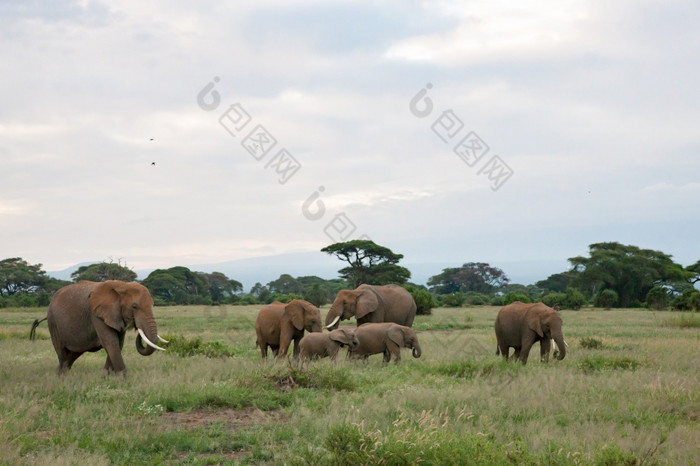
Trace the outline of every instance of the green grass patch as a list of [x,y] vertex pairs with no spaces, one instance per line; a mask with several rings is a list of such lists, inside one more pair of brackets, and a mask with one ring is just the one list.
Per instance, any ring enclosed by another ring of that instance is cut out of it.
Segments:
[[661,323],[662,326],[676,328],[700,328],[700,314],[683,314],[685,315],[680,315],[664,318]]
[[351,391],[356,389],[356,383],[352,377],[344,367],[329,365],[312,365],[305,368],[301,368],[290,365],[276,371],[267,377],[284,390],[295,388],[309,388],[338,391],[341,390],[347,390]]
[[639,365],[638,361],[629,357],[614,357],[597,355],[583,358],[577,362],[577,366],[586,373],[590,373],[602,371],[615,370],[635,370]]
[[581,338],[580,340],[580,344],[582,348],[591,349],[600,349],[604,346],[601,340],[591,337],[588,338]]
[[230,357],[235,354],[234,350],[222,342],[214,341],[204,342],[201,337],[187,338],[183,336],[166,335],[164,338],[170,342],[166,346],[166,351],[174,353],[181,357],[188,357],[198,355],[202,355],[209,358]]

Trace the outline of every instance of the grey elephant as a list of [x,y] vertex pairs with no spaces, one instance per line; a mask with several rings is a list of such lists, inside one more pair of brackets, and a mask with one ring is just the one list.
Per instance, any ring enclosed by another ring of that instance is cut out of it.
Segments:
[[367,323],[358,327],[354,333],[360,344],[353,350],[349,351],[349,355],[354,358],[360,358],[367,359],[370,355],[382,353],[384,365],[390,361],[393,355],[395,364],[400,362],[400,348],[412,348],[412,354],[414,358],[420,358],[422,353],[416,332],[409,327],[393,323]]
[[324,333],[308,333],[300,340],[300,357],[306,359],[330,357],[333,361],[341,347],[347,346],[350,352],[359,346],[359,341],[355,335],[355,327],[342,327],[335,330]]
[[293,353],[296,358],[299,354],[299,343],[304,335],[304,331],[313,332],[322,332],[320,309],[305,300],[294,299],[289,303],[274,302],[264,307],[257,316],[255,324],[257,339],[257,344],[260,348],[263,360],[268,356],[268,347],[272,350],[274,355],[280,358],[286,356],[291,342],[294,341]]
[[496,354],[502,354],[505,359],[509,359],[509,348],[514,348],[514,358],[519,359],[523,365],[527,363],[530,350],[535,342],[540,342],[541,361],[548,361],[552,339],[556,343],[559,352],[557,359],[563,359],[566,355],[566,345],[562,330],[562,321],[560,313],[542,303],[527,304],[516,301],[501,308],[497,316],[494,327],[497,340],[497,349]]
[[356,317],[358,327],[367,323],[391,322],[410,327],[412,326],[416,313],[416,305],[410,293],[402,287],[397,285],[387,285],[379,286],[362,284],[354,290],[341,290],[337,295],[326,317],[326,327],[331,330],[337,328],[339,321]]
[[83,281],[63,287],[56,292],[49,305],[47,316],[34,322],[30,332],[30,339],[34,339],[37,326],[47,319],[52,342],[59,360],[58,373],[69,371],[76,359],[86,352],[94,352],[104,348],[108,354],[104,368],[109,371],[118,372],[126,371],[121,352],[127,328],[137,329],[136,346],[138,353],[146,356],[150,355],[156,350],[163,350],[154,341],[168,342],[158,336],[153,310],[153,300],[147,288],[140,284],[113,280],[102,282]]

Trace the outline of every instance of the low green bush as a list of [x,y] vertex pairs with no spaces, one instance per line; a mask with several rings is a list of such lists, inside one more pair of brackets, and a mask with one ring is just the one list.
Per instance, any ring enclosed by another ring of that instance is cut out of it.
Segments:
[[234,350],[223,343],[217,341],[205,342],[200,337],[189,339],[183,336],[166,335],[164,338],[170,342],[166,346],[166,351],[174,353],[181,357],[188,357],[198,355],[202,355],[209,358],[226,357],[234,356]]

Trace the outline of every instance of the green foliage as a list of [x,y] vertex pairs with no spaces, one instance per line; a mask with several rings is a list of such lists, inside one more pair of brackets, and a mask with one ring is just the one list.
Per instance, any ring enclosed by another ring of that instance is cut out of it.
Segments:
[[496,443],[488,434],[464,432],[458,435],[443,431],[442,427],[451,421],[446,418],[427,411],[417,420],[401,416],[393,422],[394,428],[387,430],[376,427],[368,428],[362,424],[352,424],[344,423],[332,427],[323,442],[327,454],[311,456],[310,452],[305,455],[305,463],[327,465],[384,464],[393,465],[428,464],[459,464],[467,459],[470,464],[516,464],[533,465],[538,463],[521,442],[512,442],[507,446]]
[[656,286],[649,290],[646,296],[645,302],[648,307],[655,310],[661,310],[666,309],[669,305],[671,300],[667,289],[662,287]]
[[692,287],[688,287],[679,295],[674,297],[670,304],[673,309],[683,311],[695,310],[696,311],[700,310],[700,291]]
[[335,243],[321,249],[321,251],[332,255],[350,265],[338,271],[340,276],[347,281],[351,288],[355,288],[361,284],[383,285],[388,284],[403,284],[407,282],[411,275],[409,270],[396,264],[403,258],[402,254],[395,253],[388,248],[377,244],[370,240],[354,240],[346,242]]
[[580,339],[580,344],[582,348],[591,349],[600,349],[604,346],[601,340],[591,337],[585,338],[585,337]]
[[562,292],[552,292],[543,296],[541,300],[547,307],[562,309],[566,307],[567,299],[567,294]]
[[405,285],[404,287],[410,292],[417,306],[417,315],[430,315],[433,308],[437,307],[437,302],[434,296],[428,291],[424,289],[421,289],[414,285]]
[[280,294],[275,293],[271,295],[271,301],[278,301],[284,303],[288,303],[295,299],[303,299],[303,295],[293,293],[281,294]]
[[346,370],[338,366],[317,364],[301,368],[293,366],[290,364],[280,369],[267,377],[271,379],[278,385],[285,390],[293,388],[310,388],[335,391],[354,391],[357,387],[356,380],[351,377]]
[[573,287],[568,287],[566,295],[566,308],[573,310],[579,310],[585,303],[586,305],[586,300],[584,296],[578,289]]
[[211,298],[209,294],[209,287],[205,278],[200,274],[196,273],[185,267],[181,266],[177,266],[167,269],[157,269],[150,273],[148,277],[142,281],[142,284],[148,288],[152,296],[161,300],[169,304],[211,304]]
[[617,304],[619,299],[617,292],[611,289],[604,289],[597,293],[594,300],[594,305],[597,307],[601,307],[607,309],[609,309]]
[[670,317],[663,320],[661,324],[662,326],[680,328],[700,328],[700,315],[694,314],[687,315]]
[[468,292],[465,296],[467,304],[472,305],[486,305],[489,301],[489,297],[484,294],[473,292]]
[[654,286],[670,282],[687,281],[693,277],[693,272],[686,270],[680,265],[673,262],[671,256],[661,252],[613,242],[603,242],[589,245],[590,257],[575,257],[568,259],[572,266],[573,279],[572,284],[581,290],[585,290],[588,296],[592,298],[600,289],[612,289],[617,293],[620,307],[629,307],[644,300],[647,294]]
[[489,295],[494,293],[497,289],[507,284],[509,279],[501,269],[493,267],[486,263],[478,263],[470,262],[456,268],[445,268],[440,274],[430,277],[427,283],[433,293],[440,294],[450,294],[460,292],[465,293],[472,292]]
[[503,302],[505,306],[513,302],[518,301],[525,303],[530,303],[531,301],[527,295],[512,291],[507,293],[504,297],[504,301]]
[[609,370],[635,370],[639,365],[638,361],[629,357],[611,357],[599,355],[581,358],[581,359],[577,361],[577,366],[586,373],[590,373]]
[[467,298],[465,294],[461,292],[456,292],[454,293],[437,295],[437,301],[439,306],[444,307],[462,307],[466,304]]
[[[47,276],[45,271],[41,270],[42,264],[31,265],[21,258],[18,257],[5,259],[0,261],[0,297],[8,298],[18,294],[30,294],[35,293],[40,290],[47,290],[58,289],[50,286],[51,282],[57,282]],[[7,305],[16,305],[11,301],[6,301]]]
[[136,280],[137,274],[125,265],[121,265],[121,261],[116,262],[101,262],[79,267],[77,270],[71,273],[71,279],[75,282],[86,280],[100,282],[111,280],[121,280],[127,282],[132,282]]
[[190,339],[180,335],[168,335],[164,338],[170,342],[166,346],[166,351],[174,353],[181,357],[189,357],[197,355],[202,355],[208,358],[229,357],[234,356],[234,351],[226,345],[217,341],[203,342],[202,338],[198,337]]
[[551,275],[547,279],[539,281],[535,284],[539,287],[549,291],[554,292],[565,293],[567,288],[570,286],[573,276],[571,272],[564,272]]
[[618,446],[614,444],[611,445],[607,444],[599,448],[594,458],[594,464],[597,466],[636,466],[644,463],[641,459],[631,452],[623,450]]

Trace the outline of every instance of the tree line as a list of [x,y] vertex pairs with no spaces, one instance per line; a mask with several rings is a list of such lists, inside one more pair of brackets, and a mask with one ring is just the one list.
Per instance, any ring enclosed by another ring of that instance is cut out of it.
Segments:
[[[315,276],[294,277],[285,273],[267,284],[257,283],[246,293],[241,283],[220,272],[208,273],[193,271],[183,266],[155,270],[140,282],[149,289],[157,305],[190,304],[263,304],[277,300],[285,302],[295,298],[305,299],[318,306],[330,303],[340,289],[357,287],[361,283],[380,285],[390,283],[401,284],[411,291],[421,313],[429,313],[433,307],[458,307],[466,305],[502,305],[517,300],[525,302],[541,301],[550,306],[565,309],[578,309],[585,305],[607,308],[620,307],[649,307],[655,309],[700,310],[700,292],[694,286],[700,279],[700,260],[686,268],[674,262],[671,256],[662,252],[614,242],[591,243],[588,256],[569,257],[570,268],[531,285],[513,284],[502,269],[480,262],[468,262],[458,267],[446,268],[428,279],[427,286],[410,282],[411,271],[398,264],[404,256],[368,240],[354,240],[330,245],[320,250],[348,264],[338,271],[338,278],[328,280]],[[0,307],[48,306],[51,294],[61,287],[82,280],[102,281],[112,279],[135,281],[137,274],[120,262],[102,262],[80,267],[71,274],[72,281],[59,280],[48,276],[39,264],[30,264],[19,257],[0,260]]]

